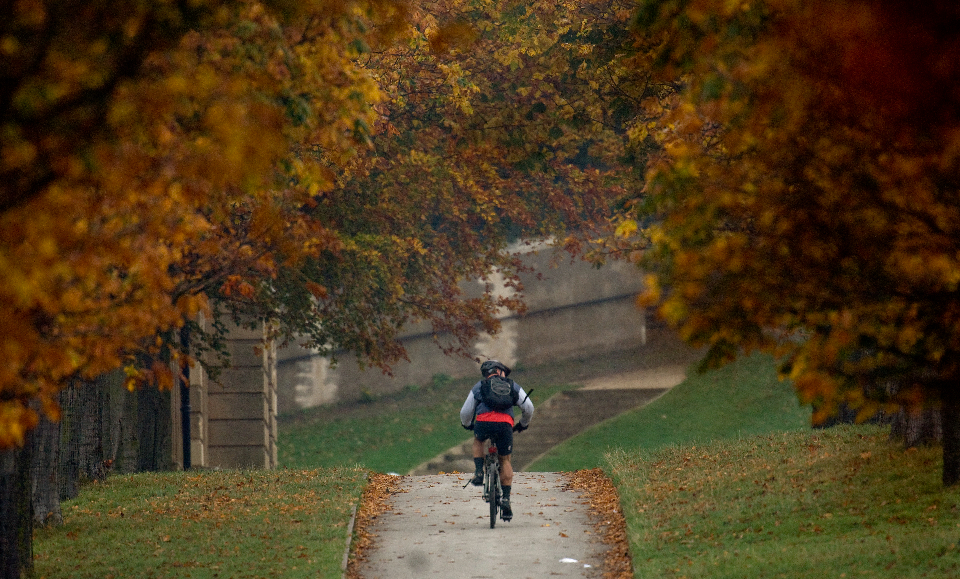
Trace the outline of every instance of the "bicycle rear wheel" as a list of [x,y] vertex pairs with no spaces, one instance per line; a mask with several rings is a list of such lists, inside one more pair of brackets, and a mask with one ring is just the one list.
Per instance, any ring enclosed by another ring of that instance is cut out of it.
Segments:
[[490,527],[492,530],[495,526],[499,508],[500,496],[500,491],[495,487],[491,495],[490,506]]
[[488,463],[488,469],[487,478],[490,484],[489,488],[490,524],[491,529],[495,528],[496,520],[498,514],[501,490],[500,492],[499,470],[497,461],[491,459]]

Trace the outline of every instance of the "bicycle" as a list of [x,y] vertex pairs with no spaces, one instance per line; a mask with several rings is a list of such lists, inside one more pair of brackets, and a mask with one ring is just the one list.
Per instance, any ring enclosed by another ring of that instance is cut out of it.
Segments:
[[502,488],[500,478],[500,461],[497,447],[491,443],[488,447],[484,458],[483,475],[483,491],[482,495],[484,500],[489,503],[490,513],[490,529],[495,528],[496,520],[500,506],[500,502],[502,495]]

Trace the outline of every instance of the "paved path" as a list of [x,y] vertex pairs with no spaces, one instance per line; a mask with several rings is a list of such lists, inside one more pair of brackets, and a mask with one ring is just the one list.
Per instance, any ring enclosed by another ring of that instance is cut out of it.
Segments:
[[404,476],[400,492],[393,495],[390,500],[392,510],[380,515],[369,531],[375,535],[374,547],[359,568],[363,579],[423,579],[433,577],[447,579],[539,579],[545,577],[599,577],[605,546],[595,534],[589,514],[589,507],[578,491],[567,488],[560,473],[516,473],[511,498],[515,518],[509,523],[498,521],[494,529],[489,528],[489,506],[482,500],[480,488],[471,486],[463,488],[468,475],[445,475]]

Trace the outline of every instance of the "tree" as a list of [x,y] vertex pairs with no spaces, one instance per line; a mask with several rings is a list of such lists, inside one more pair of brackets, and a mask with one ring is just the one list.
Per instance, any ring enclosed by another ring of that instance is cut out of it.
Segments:
[[[660,120],[641,134],[660,148],[648,165],[642,209],[626,215],[619,230],[647,248],[641,262],[651,273],[648,300],[693,343],[710,346],[706,364],[724,363],[743,350],[762,349],[778,354],[802,401],[816,404],[820,421],[845,402],[867,416],[886,403],[939,403],[944,416],[944,484],[960,482],[960,303],[957,292],[960,281],[960,156],[956,155],[960,121],[960,37],[956,33],[960,12],[954,3],[936,1],[917,6],[891,1],[804,2],[785,0],[746,3],[706,0],[643,2],[638,13],[637,46],[664,83],[683,79],[683,90],[668,103]],[[903,386],[894,394],[876,385],[896,379]],[[649,228],[640,227],[640,218],[656,221]]]
[[[0,27],[3,84],[0,95],[0,349],[5,360],[0,375],[0,449],[4,449],[3,528],[29,538],[29,461],[16,459],[40,413],[58,418],[57,393],[72,379],[88,379],[126,365],[131,388],[144,380],[171,387],[173,374],[158,360],[144,368],[134,363],[141,352],[163,358],[163,337],[207,306],[206,289],[231,286],[237,271],[270,275],[278,247],[291,263],[325,241],[297,220],[289,226],[283,221],[315,193],[332,185],[326,168],[291,160],[289,144],[310,140],[338,160],[354,155],[360,142],[354,128],[372,119],[377,86],[355,65],[356,47],[386,38],[403,16],[403,3],[386,0],[286,2],[17,2],[4,5]],[[28,560],[4,545],[3,568],[14,575]],[[293,174],[298,178],[299,189],[283,186]]]
[[343,164],[326,156],[324,149],[303,144],[300,155],[313,156],[336,174],[335,186],[315,196],[304,212],[335,239],[302,263],[280,268],[276,277],[249,285],[252,295],[233,294],[224,305],[249,319],[274,318],[280,333],[329,354],[341,349],[358,352],[364,360],[386,369],[406,354],[395,336],[405,324],[429,323],[442,349],[464,354],[479,330],[495,331],[502,309],[521,310],[520,300],[492,295],[465,296],[461,281],[486,278],[494,268],[514,284],[520,262],[504,250],[514,239],[554,236],[575,254],[583,239],[604,225],[611,204],[634,177],[621,162],[625,131],[611,113],[612,106],[595,79],[594,53],[612,43],[606,34],[630,15],[616,2],[492,2],[484,4],[445,0],[411,11],[409,28],[402,33],[403,42],[366,51],[359,60],[381,88],[385,98],[377,105],[378,119],[368,127],[371,149]]
[[[0,238],[0,325],[0,348],[6,360],[0,376],[0,448],[19,444],[38,418],[28,402],[39,399],[46,413],[56,419],[56,394],[69,377],[91,378],[117,367],[128,365],[131,380],[152,379],[167,387],[173,379],[160,363],[141,369],[131,362],[139,351],[160,353],[153,337],[168,333],[207,305],[204,290],[229,284],[231,275],[253,271],[269,277],[278,248],[290,262],[302,257],[304,248],[324,243],[299,220],[285,221],[313,193],[331,185],[323,167],[290,161],[290,144],[310,139],[336,158],[348,158],[358,147],[352,127],[372,117],[377,87],[354,63],[354,45],[383,37],[392,21],[402,17],[401,5],[385,0],[349,2],[310,2],[293,5],[254,2],[110,5],[99,3],[13,3],[3,27],[8,62],[1,113],[4,168]],[[282,186],[293,174],[299,178],[300,189]]]

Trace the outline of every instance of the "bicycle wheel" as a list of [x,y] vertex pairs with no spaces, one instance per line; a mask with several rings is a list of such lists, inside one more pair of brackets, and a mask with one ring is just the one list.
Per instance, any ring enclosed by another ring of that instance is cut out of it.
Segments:
[[488,456],[484,458],[483,469],[483,489],[482,496],[484,501],[489,501],[492,491],[491,485],[492,481],[490,464],[493,459]]
[[491,460],[489,463],[489,469],[488,478],[490,481],[489,498],[490,514],[490,529],[495,528],[496,520],[499,508],[500,494],[499,470],[497,461]]

